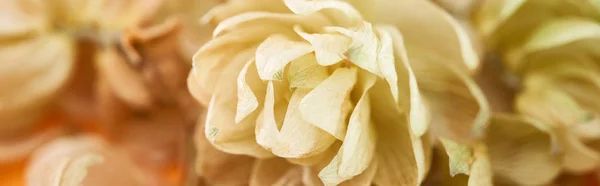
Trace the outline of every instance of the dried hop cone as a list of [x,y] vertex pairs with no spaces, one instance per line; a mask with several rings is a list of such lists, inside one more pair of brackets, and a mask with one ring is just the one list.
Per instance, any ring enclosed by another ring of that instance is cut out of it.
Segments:
[[[600,16],[600,5],[598,1],[586,0],[579,1],[559,0],[523,0],[519,1],[503,0],[492,0],[481,3],[473,17],[480,32],[485,36],[490,48],[497,50],[501,55],[508,70],[520,79],[521,89],[516,99],[516,111],[524,117],[529,118],[536,127],[552,138],[552,155],[549,148],[539,159],[547,159],[546,163],[538,162],[553,171],[531,171],[530,177],[514,181],[537,185],[550,181],[562,170],[574,173],[581,173],[597,169],[600,165],[600,114],[600,99],[596,96],[600,91],[600,54],[597,49],[600,45],[600,25],[597,20]],[[524,164],[523,166],[537,166],[532,164]],[[560,156],[560,158],[550,158]]]
[[188,80],[190,90],[196,99],[208,107],[203,134],[213,146],[228,153],[249,155],[259,158],[278,157],[317,170],[319,179],[327,186],[344,183],[390,185],[415,185],[423,180],[428,168],[431,144],[426,139],[437,137],[460,143],[470,142],[482,134],[489,114],[484,98],[469,76],[478,66],[478,57],[474,51],[468,34],[451,16],[429,1],[412,0],[398,1],[387,0],[359,1],[256,0],[252,1],[231,1],[214,8],[203,18],[203,22],[217,24],[212,39],[194,55],[194,66]]
[[[184,7],[183,4],[190,4],[189,0],[164,1],[160,0],[127,0],[123,1],[109,0],[64,0],[46,1],[24,0],[2,0],[0,10],[0,59],[0,108],[0,134],[6,134],[22,128],[27,124],[31,124],[44,115],[50,102],[54,101],[57,94],[82,66],[98,63],[100,72],[109,67],[120,68],[117,72],[106,72],[111,75],[115,74],[123,76],[127,75],[127,64],[112,64],[127,60],[105,62],[107,60],[115,60],[118,52],[124,52],[132,63],[137,59],[149,56],[139,56],[139,52],[128,45],[132,42],[142,45],[154,39],[176,32],[168,26],[181,22],[189,24],[191,17],[196,17],[217,3],[209,0],[194,3],[191,7]],[[186,57],[191,50],[197,50],[199,44],[205,41],[207,28],[182,26],[181,39],[177,39],[169,49],[175,48]],[[89,48],[96,49],[100,53],[95,60],[96,56],[87,52]],[[156,62],[168,57],[153,57]],[[197,32],[194,36],[189,36],[191,31]],[[117,90],[118,94],[127,90]],[[143,49],[147,46],[135,46]],[[145,43],[136,42],[142,39]],[[178,18],[178,22],[171,18]],[[86,43],[93,43],[89,47]],[[136,90],[137,86],[132,86]]]

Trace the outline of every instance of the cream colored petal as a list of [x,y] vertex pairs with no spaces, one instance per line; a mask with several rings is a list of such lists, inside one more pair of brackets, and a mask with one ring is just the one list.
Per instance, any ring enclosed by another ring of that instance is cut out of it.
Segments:
[[386,90],[390,90],[386,82],[378,81],[370,92],[371,110],[371,115],[372,121],[375,125],[377,136],[377,145],[375,158],[382,163],[378,164],[378,169],[373,182],[378,185],[416,185],[418,182],[418,167],[415,160],[410,134],[409,118],[401,112],[399,107],[395,104],[392,95]]
[[474,0],[434,0],[432,1],[436,3],[447,10],[450,13],[460,18],[467,17],[468,17],[469,13],[472,12],[473,8],[474,8],[478,1]]
[[319,176],[325,185],[336,185],[355,176],[360,174],[368,168],[374,156],[376,139],[375,130],[373,123],[371,123],[371,108],[369,95],[368,93],[374,83],[374,79],[369,79],[367,80],[361,81],[362,95],[350,117],[348,127],[348,131],[344,139],[342,146],[330,164],[325,167],[319,174]]
[[420,137],[414,136],[413,134],[412,138],[413,150],[415,155],[415,159],[417,164],[418,170],[418,176],[419,184],[422,184],[425,179],[427,176],[431,167],[432,159],[432,148],[431,140],[429,135],[424,135]]
[[379,45],[377,52],[377,63],[379,67],[382,74],[388,83],[390,87],[393,97],[397,102],[399,98],[398,91],[398,78],[395,66],[394,49],[392,38],[389,33],[385,31],[380,27],[376,27],[376,31],[378,35],[380,40]]
[[346,58],[344,54],[350,47],[352,41],[349,37],[342,35],[337,34],[321,33],[308,33],[303,30],[301,26],[295,26],[294,29],[298,34],[312,45],[315,50],[315,53],[317,57],[317,63],[322,66],[327,66],[335,64]]
[[339,68],[334,71],[332,75],[307,94],[300,103],[299,110],[304,120],[329,133],[340,140],[344,140],[346,133],[346,120],[351,108],[349,100],[349,94],[356,82],[357,74],[357,68]]
[[324,66],[328,66],[337,63],[346,58],[344,54],[350,47],[352,40],[348,37],[343,35],[324,33],[326,34],[318,33],[308,33],[303,30],[301,26],[295,26],[294,29],[300,36],[311,44],[315,51],[317,61],[319,65]]
[[465,29],[461,26],[459,22],[441,8],[429,1],[410,0],[406,1],[398,1],[380,0],[372,3],[373,8],[370,13],[374,15],[372,22],[388,24],[396,26],[400,31],[404,37],[406,47],[412,63],[417,62],[413,58],[442,61],[447,65],[452,66],[461,71],[472,72],[479,66],[479,58],[470,38]]
[[290,169],[287,171],[285,173],[277,182],[272,185],[274,186],[287,186],[298,185],[302,185],[302,179],[303,169],[300,167],[295,167],[291,169]]
[[[219,149],[232,154],[242,154],[260,157],[267,157],[272,155],[256,143],[255,139],[254,129],[256,125],[256,119],[258,116],[258,112],[252,113],[243,120],[236,124],[235,117],[237,110],[237,86],[217,86],[208,106],[204,133],[211,143]],[[242,70],[248,60],[243,58],[230,62],[217,80],[216,84],[223,85],[234,85],[237,81],[237,77],[232,74],[236,74]]]
[[304,42],[299,42],[290,40],[284,36],[278,35],[272,35],[260,44],[256,52],[256,64],[260,78],[264,80],[282,80],[283,70],[286,65],[292,61],[296,59],[313,51],[312,45]]
[[[192,64],[193,68],[190,74],[190,81],[193,80],[198,84],[190,87],[197,87],[192,91],[197,93],[197,98],[202,104],[207,105],[211,96],[214,92],[216,85],[215,77],[220,77],[222,73],[228,65],[234,61],[241,63],[246,63],[249,59],[255,55],[255,46],[274,33],[284,32],[286,30],[278,27],[266,27],[262,24],[257,26],[252,26],[242,29],[236,29],[211,40],[202,46],[194,55]],[[293,34],[290,28],[289,33]],[[254,33],[249,35],[246,33]],[[235,60],[236,57],[240,60]]]
[[466,145],[457,144],[456,142],[442,138],[440,140],[449,158],[450,173],[452,177],[458,174],[462,174],[469,175],[471,171],[471,166],[475,160],[473,156],[473,149]]
[[398,29],[392,26],[384,25],[377,26],[378,32],[386,32],[391,37],[396,57],[395,71],[397,74],[398,100],[398,104],[402,106],[405,109],[409,111],[410,115],[409,115],[411,130],[417,137],[422,135],[427,131],[430,120],[430,116],[423,99],[414,73],[412,69],[404,43],[404,39]]
[[355,29],[351,29],[340,27],[327,27],[327,29],[338,32],[352,39],[352,43],[348,51],[348,58],[351,62],[359,67],[379,76],[383,76],[379,65],[377,62],[378,58],[378,53],[379,41],[374,31],[371,23],[367,22],[363,22],[359,27]]
[[112,48],[100,51],[96,59],[96,65],[100,74],[105,78],[108,84],[115,95],[130,106],[136,108],[147,108],[151,107],[154,101],[155,101],[150,92],[149,87],[146,86],[144,78],[141,73],[136,70],[131,63],[129,63],[124,55],[119,55],[116,49]]
[[360,174],[354,177],[339,184],[339,186],[349,186],[372,185],[375,174],[377,170],[377,167],[378,163],[375,158],[373,159],[367,169]]
[[502,115],[495,115],[491,120],[488,130],[489,132],[485,141],[488,148],[488,152],[495,178],[521,185],[542,185],[550,182],[559,174],[561,167],[560,155],[552,153],[552,141],[550,135],[534,127],[533,121],[528,121],[516,116]]
[[591,148],[587,146],[574,135],[565,130],[558,132],[558,139],[559,147],[562,151],[563,155],[563,165],[566,171],[577,173],[583,173],[591,171],[597,168],[600,164],[600,153],[596,152]]
[[[54,186],[73,185],[88,185],[92,186],[107,185],[146,185],[157,184],[154,179],[134,165],[132,160],[110,147],[98,138],[87,136],[81,136],[56,140],[36,151],[27,169],[27,184],[34,186],[50,185]],[[108,177],[112,179],[104,179]]]
[[279,141],[283,143],[281,145],[286,147],[277,149],[273,149],[273,152],[281,157],[309,157],[324,152],[336,139],[332,136],[303,119],[300,112],[300,105],[306,96],[310,95],[309,90],[303,89],[297,89],[291,97],[281,131],[279,135]]
[[284,99],[283,95],[286,87],[276,82],[269,81],[268,84],[265,97],[264,108],[259,115],[256,122],[257,124],[255,129],[256,139],[257,143],[266,148],[269,149],[277,145],[278,141],[279,130],[283,124],[283,118],[285,118],[285,112],[287,107],[287,103]]
[[334,16],[335,21],[345,24],[349,24],[359,22],[357,21],[362,20],[360,12],[351,5],[345,2],[337,1],[319,1],[297,0],[284,0],[284,2],[289,9],[293,12],[297,14],[301,14],[306,15],[322,10],[329,9],[335,10],[343,13],[345,16]]
[[192,73],[193,73],[193,69],[189,75],[186,82],[188,90],[189,90],[191,96],[202,105],[208,105],[210,101],[211,96],[211,92],[203,91],[203,89],[197,82],[197,81]]
[[277,101],[274,97],[275,91],[273,86],[273,82],[269,82],[267,90],[267,96],[265,100],[265,108],[263,111],[263,123],[258,125],[257,132],[257,140],[260,145],[270,150],[277,156],[287,158],[301,158],[314,156],[326,151],[333,143],[336,139],[324,131],[305,121],[300,117],[299,105],[300,101],[310,92],[306,89],[296,89],[291,96],[283,122],[279,130],[277,125],[275,110]]
[[204,130],[204,134],[209,141],[218,149],[228,153],[249,155],[259,157],[269,157],[273,155],[257,144],[255,140],[254,131],[255,121],[256,115],[252,117],[248,117],[243,121],[236,125],[234,120],[235,108],[235,103],[221,103],[217,103],[218,96],[214,96],[208,107],[206,122],[206,127]]
[[37,149],[41,146],[50,141],[62,135],[64,131],[64,128],[59,126],[60,127],[54,127],[28,135],[25,135],[16,139],[5,139],[0,142],[0,152],[3,152],[0,156],[0,163],[5,164],[9,164],[13,162],[17,162],[26,158]]
[[0,56],[2,59],[0,66],[0,97],[0,131],[7,130],[12,130],[33,120],[37,119],[37,115],[65,84],[69,78],[74,67],[74,54],[72,42],[66,37],[62,35],[46,35],[48,36],[34,38],[11,43],[3,43],[0,47]]
[[258,160],[254,163],[252,171],[252,175],[250,179],[250,186],[261,186],[272,185],[278,181],[287,171],[294,167],[294,166],[282,158],[271,158],[273,159]]
[[288,69],[287,75],[287,79],[289,82],[291,88],[305,88],[312,89],[316,87],[324,80],[328,78],[330,74],[328,71],[327,67],[322,66],[317,63],[317,59],[313,53],[309,53],[291,62]]
[[258,99],[256,95],[264,95],[266,90],[266,85],[259,79],[254,60],[251,60],[246,63],[244,67],[240,72],[237,78],[237,92],[238,96],[237,103],[237,109],[235,119],[236,124],[238,124],[256,110],[257,110],[259,106],[259,102],[263,102],[264,100],[262,96]]
[[[217,86],[217,82],[214,78],[219,78],[236,56],[231,54],[236,54],[240,60],[235,61],[239,63],[245,63],[254,55],[255,49],[242,49],[245,47],[249,47],[249,45],[252,41],[247,38],[243,38],[232,33],[212,40],[207,43],[197,51],[193,58],[192,69],[188,79],[190,84],[194,85],[189,88],[191,92],[195,92],[195,96],[202,104],[207,105]],[[240,71],[234,73],[236,74]]]
[[[542,68],[544,74],[549,81],[550,84],[565,92],[584,109],[590,112],[600,113],[600,100],[593,96],[588,96],[600,93],[600,75],[597,70],[592,67],[566,62],[568,63],[557,64],[553,65],[549,68]],[[594,118],[591,113],[589,117],[585,119],[592,119]],[[584,119],[583,122],[590,122]]]
[[433,153],[434,163],[429,173],[429,178],[436,178],[434,179],[427,179],[424,185],[429,185],[427,184],[433,185],[456,186],[464,186],[468,185],[468,180],[469,176],[461,174],[458,174],[452,177],[449,171],[449,158],[443,150],[443,148],[434,148],[435,153]]
[[491,161],[490,163],[489,157],[486,146],[482,144],[476,144],[473,148],[474,162],[472,163],[469,177],[468,182],[468,186],[490,186],[494,185],[492,179],[493,175]]
[[34,1],[12,0],[5,0],[2,7],[0,7],[0,39],[13,39],[21,37],[29,33],[44,31],[48,25],[48,20],[46,15],[47,13],[46,4],[42,1]]
[[220,4],[214,7],[207,12],[202,18],[200,22],[204,24],[211,23],[216,24],[233,16],[241,14],[245,12],[254,12],[258,11],[269,12],[277,12],[281,13],[286,12],[290,12],[289,10],[282,1],[264,0],[254,0],[252,1],[228,1]]
[[507,0],[491,0],[481,4],[479,9],[474,13],[474,22],[484,34],[486,36],[487,44],[494,48],[498,48],[502,50],[507,50],[521,45],[531,37],[531,34],[548,20],[561,17],[577,17],[577,16],[594,18],[598,17],[597,10],[591,5],[591,1],[574,1],[552,0],[541,1],[521,0],[505,1]]
[[439,136],[462,143],[483,136],[490,114],[490,110],[487,102],[482,92],[472,79],[466,73],[462,73],[449,67],[440,66],[434,63],[424,65],[425,61],[411,60],[413,69],[417,78],[421,92],[426,102],[431,115],[431,131],[433,135]]
[[592,118],[586,122],[583,122],[579,124],[572,127],[571,130],[574,135],[581,140],[585,142],[586,141],[592,141],[600,139],[600,120],[599,116],[595,115],[597,116],[591,116],[594,118]]
[[517,11],[527,0],[515,0],[511,1],[501,0],[491,0],[489,1],[485,1],[481,3],[474,14],[474,18],[475,22],[481,30],[485,36],[491,35],[494,31]]
[[330,24],[328,20],[321,14],[301,15],[286,13],[260,12],[247,12],[234,16],[223,21],[216,27],[213,33],[213,36],[217,36],[224,32],[241,27],[245,24],[275,24],[288,26],[292,26],[296,25],[308,28],[311,30],[317,30],[321,27],[326,26]]
[[538,120],[552,128],[557,129],[563,126],[574,126],[587,118],[589,113],[584,110],[567,94],[560,90],[544,85],[539,85],[536,87],[532,86],[524,90],[516,99],[516,110],[521,114]]
[[105,159],[103,157],[97,154],[92,153],[88,153],[72,159],[69,163],[65,168],[60,185],[63,186],[74,186],[81,185],[83,181],[87,175],[88,170],[87,169],[91,166],[102,163]]
[[593,20],[569,18],[564,18],[562,19],[557,19],[546,22],[541,27],[537,28],[535,32],[522,48],[528,52],[533,52],[538,51],[571,43],[580,40],[596,38],[600,38],[600,26]]
[[[205,136],[200,134],[200,135],[197,134],[195,143],[197,152],[196,165],[195,167],[197,175],[209,185],[221,184],[226,185],[247,185],[251,179],[251,176],[255,162],[254,158],[241,155],[234,155],[226,153],[214,148],[206,139]],[[203,128],[203,125],[199,125],[198,128]]]

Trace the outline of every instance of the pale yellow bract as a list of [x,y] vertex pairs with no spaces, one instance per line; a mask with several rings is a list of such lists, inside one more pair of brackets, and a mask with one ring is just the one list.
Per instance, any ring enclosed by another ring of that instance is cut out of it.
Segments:
[[34,153],[30,163],[27,168],[26,180],[28,185],[37,186],[71,186],[88,185],[92,186],[111,185],[124,185],[139,186],[152,184],[152,178],[146,176],[143,171],[136,166],[133,161],[122,152],[110,146],[106,142],[95,136],[78,136],[74,137],[67,137],[58,139],[51,142]]
[[[471,175],[470,185],[491,185],[491,174],[485,146],[475,140],[483,135],[490,111],[481,92],[469,76],[476,70],[479,60],[467,31],[447,13],[429,1],[413,0],[377,0],[367,4],[363,1],[252,0],[227,2],[211,10],[201,21],[216,25],[213,38],[196,53],[188,81],[189,90],[197,100],[208,106],[205,127],[198,127],[213,146],[227,153],[247,155],[259,158],[284,158],[293,163],[306,166],[302,170],[305,181],[318,177],[324,185],[366,184],[373,183],[380,185],[416,185],[424,179],[431,163],[431,138],[442,138],[461,147],[474,161],[462,161],[462,173]],[[251,177],[251,183],[274,184],[278,179],[261,177],[261,171],[270,171],[266,165]],[[258,160],[264,163],[276,163],[276,160]],[[290,167],[289,174],[296,174],[297,169]]]
[[[487,42],[489,48],[495,50],[502,56],[507,69],[520,78],[521,89],[516,98],[515,110],[521,115],[520,119],[504,119],[508,121],[517,122],[531,125],[537,130],[535,139],[525,148],[517,147],[505,149],[514,152],[513,164],[492,161],[498,174],[514,183],[529,185],[538,185],[551,182],[562,171],[579,174],[594,170],[600,167],[600,147],[596,145],[600,140],[600,123],[598,119],[600,112],[598,96],[600,92],[600,63],[598,49],[600,45],[600,7],[598,1],[590,0],[575,1],[571,0],[490,0],[482,3],[473,16],[477,27]],[[507,127],[505,130],[519,131],[524,129],[515,127],[511,129]],[[490,129],[491,134],[502,132]],[[541,167],[534,170],[529,167]],[[523,162],[520,166],[517,162]]]
[[[174,17],[187,25],[198,25],[196,18],[216,3],[207,0],[193,4],[195,8],[189,8],[191,1],[185,0],[166,1],[160,0],[65,0],[47,1],[25,0],[2,0],[0,10],[0,90],[0,133],[4,134],[27,128],[45,115],[50,103],[55,100],[57,94],[73,76],[75,70],[84,63],[98,63],[99,71],[108,71],[111,86],[122,82],[113,83],[128,75],[126,82],[135,85],[127,88],[113,87],[117,94],[130,103],[138,104],[148,97],[147,95],[137,95],[143,87],[138,86],[141,77],[129,78],[134,75],[125,68],[129,68],[122,56],[117,56],[117,48],[129,44],[121,39],[128,36],[124,32],[132,32],[143,39],[160,37],[162,32],[174,31]],[[179,46],[182,54],[191,59],[192,54],[206,39],[209,34],[203,34],[208,28],[196,26],[182,26],[181,41],[175,41]],[[92,42],[93,48],[98,50],[98,58],[94,61],[82,60],[82,42]],[[162,25],[152,30],[140,30],[149,26]],[[141,56],[125,56],[137,59]],[[112,72],[115,68],[120,68],[118,72]],[[124,51],[129,54],[137,51]],[[192,37],[189,32],[194,32]],[[193,18],[193,24],[189,20]]]

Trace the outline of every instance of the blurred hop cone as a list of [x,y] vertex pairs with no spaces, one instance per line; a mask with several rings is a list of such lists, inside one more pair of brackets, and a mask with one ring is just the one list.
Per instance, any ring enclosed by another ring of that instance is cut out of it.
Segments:
[[[195,1],[189,6],[192,1],[184,0],[167,1],[157,0],[127,0],[123,1],[109,0],[68,0],[46,1],[22,0],[2,0],[0,10],[0,59],[0,107],[0,134],[2,135],[26,128],[37,120],[43,117],[50,104],[65,85],[75,74],[76,69],[93,63],[95,52],[86,52],[91,47],[81,42],[93,43],[91,49],[100,49],[100,56],[112,55],[108,53],[129,43],[122,43],[123,32],[129,30],[148,25],[166,25],[173,24],[173,18],[187,25],[198,25],[191,22],[217,3],[213,1]],[[209,29],[205,27],[184,26],[181,36],[174,37],[176,45],[171,47],[179,50],[186,59],[191,58],[191,53],[199,48],[199,44],[205,41]],[[173,32],[163,26],[162,29],[154,29],[137,38],[147,39],[165,32]],[[127,55],[129,61],[137,62],[130,51]],[[87,71],[81,76],[94,76]],[[77,79],[87,79],[78,75]],[[116,90],[119,94],[125,90]],[[79,55],[88,55],[83,57]]]
[[90,186],[119,185],[142,186],[150,186],[154,185],[151,177],[138,167],[126,155],[111,147],[101,139],[93,136],[79,136],[58,139],[38,149],[34,155],[27,169],[26,181],[28,186],[43,186],[82,185]]
[[[316,185],[415,185],[421,183],[430,169],[432,144],[442,141],[452,160],[454,173],[469,174],[469,185],[490,185],[491,181],[487,150],[481,140],[489,117],[489,108],[481,92],[470,77],[478,69],[479,59],[469,35],[460,24],[441,8],[429,1],[413,0],[338,1],[276,0],[233,0],[211,9],[202,19],[203,23],[215,25],[212,39],[195,54],[188,82],[189,90],[197,100],[208,107],[204,127],[198,127],[197,148],[206,149],[204,140],[226,153],[259,158],[253,166],[250,178],[242,176],[238,179],[249,179],[251,185],[295,184]],[[215,163],[203,158],[199,152],[199,173],[206,177],[205,167]]]
[[[552,148],[547,150],[547,154],[538,154],[537,159],[547,159],[547,162],[525,161],[522,166],[535,167],[548,167],[518,173],[530,176],[526,177],[509,176],[513,182],[528,185],[537,185],[550,182],[560,171],[546,171],[559,169],[574,174],[581,174],[597,169],[600,165],[600,96],[600,54],[598,50],[600,46],[600,2],[592,0],[573,1],[569,0],[488,0],[480,2],[472,17],[480,33],[486,40],[488,47],[502,56],[506,67],[520,79],[520,91],[516,98],[515,110],[539,131],[543,131],[549,138]],[[533,156],[527,159],[534,159],[533,154],[523,154],[522,156]]]
[[[10,172],[11,165],[24,161],[35,149],[54,138],[64,134],[64,128],[69,128],[73,132],[97,132],[104,138],[111,137],[112,142],[130,144],[134,155],[145,154],[143,159],[149,168],[155,164],[170,164],[173,158],[183,162],[184,157],[153,157],[145,153],[151,149],[164,154],[183,154],[181,146],[186,145],[184,140],[171,143],[172,136],[185,137],[185,131],[169,132],[189,126],[197,117],[196,103],[192,101],[186,86],[187,73],[191,67],[191,56],[211,34],[208,26],[197,26],[197,19],[211,7],[217,4],[219,0],[171,0],[58,0],[48,1],[26,0],[0,0],[0,168],[3,181],[5,171]],[[108,134],[102,130],[97,130],[99,123],[110,124],[118,123],[121,129]],[[162,143],[151,141],[152,137],[134,134],[141,133],[153,134],[153,130],[160,131]],[[175,182],[180,185],[183,177],[173,173]],[[161,146],[172,146],[167,151]],[[162,128],[156,125],[167,126]]]

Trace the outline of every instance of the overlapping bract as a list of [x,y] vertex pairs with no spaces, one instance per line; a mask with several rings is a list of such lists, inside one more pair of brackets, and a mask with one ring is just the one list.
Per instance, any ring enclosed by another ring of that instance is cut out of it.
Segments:
[[[511,181],[521,184],[541,184],[550,182],[561,170],[579,174],[598,168],[600,164],[600,150],[592,145],[600,139],[600,129],[598,103],[600,72],[598,68],[600,63],[597,50],[600,45],[600,25],[598,21],[600,10],[597,1],[541,0],[492,0],[481,4],[474,15],[474,21],[491,48],[501,53],[506,67],[521,80],[521,89],[516,99],[515,110],[532,125],[548,136],[545,143],[552,144],[552,151],[546,147],[547,154],[540,154],[538,149],[546,144],[531,143],[530,150],[520,151],[521,161],[528,162],[510,171],[520,170],[529,177],[521,177],[515,174],[508,174]],[[529,167],[542,167],[551,171],[525,170]],[[514,132],[523,128],[513,128]]]
[[[115,70],[110,68],[119,68],[127,70],[126,64],[121,64],[121,68],[111,64],[114,60],[131,61],[138,64],[142,57],[138,49],[139,41],[146,42],[167,35],[173,35],[175,45],[186,58],[191,58],[191,50],[197,50],[197,46],[208,37],[200,33],[209,29],[196,27],[184,26],[181,39],[175,35],[180,30],[179,21],[189,25],[191,17],[199,16],[215,2],[206,1],[205,5],[195,9],[183,6],[188,1],[164,1],[160,0],[144,1],[113,1],[109,0],[93,1],[89,0],[81,1],[61,0],[57,1],[3,0],[0,14],[2,18],[0,32],[0,72],[0,86],[2,90],[0,94],[0,128],[3,134],[26,127],[44,115],[49,103],[75,73],[76,68],[80,69],[88,63],[98,63],[99,70]],[[136,105],[148,98],[143,95],[124,95],[126,91],[139,93],[140,86],[132,86],[133,90],[124,90],[121,86],[114,89],[124,99]],[[98,49],[98,58],[94,59],[94,52],[84,52],[86,47],[81,42],[91,42],[94,49]],[[125,77],[125,81],[133,81],[142,77],[131,78]],[[188,32],[196,32],[193,37],[187,37]],[[116,53],[125,53],[120,56],[115,60]],[[140,82],[123,83],[124,84],[140,84]],[[150,26],[157,26],[150,29],[145,29]],[[178,17],[178,22],[172,19]],[[162,59],[169,58],[161,55]]]
[[[196,53],[187,85],[195,98],[208,107],[205,125],[201,130],[211,144],[227,153],[248,155],[260,158],[285,158],[290,162],[305,166],[300,173],[314,181],[317,176],[324,185],[368,183],[383,185],[415,185],[423,180],[430,164],[431,146],[429,138],[442,138],[449,142],[464,146],[467,150],[478,149],[470,144],[483,135],[489,114],[485,99],[469,76],[477,68],[479,60],[473,49],[469,35],[455,20],[440,8],[427,1],[408,0],[404,1],[375,1],[366,7],[362,1],[348,1],[259,0],[255,1],[230,1],[213,9],[203,18],[203,22],[217,24],[212,39]],[[474,179],[489,183],[489,174],[480,174],[481,170],[489,172],[489,166],[479,165],[476,160],[473,168],[478,170]],[[477,156],[488,156],[484,151],[475,150]],[[274,183],[278,179],[270,179]]]
[[[186,169],[182,165],[187,161],[183,147],[187,135],[183,129],[195,121],[199,110],[187,91],[186,82],[187,73],[191,67],[189,59],[204,41],[209,38],[209,28],[197,25],[197,18],[218,2],[178,0],[173,1],[153,0],[149,1],[75,0],[38,1],[32,0],[2,0],[0,10],[0,127],[0,170],[9,171],[7,165],[18,164],[26,161],[28,156],[40,146],[58,136],[64,136],[76,133],[94,133],[110,140],[110,144],[129,151],[122,154],[138,157],[136,164],[145,170],[144,174],[154,174],[155,179],[141,185],[155,184],[160,185],[178,185],[184,182]],[[43,176],[37,175],[28,184],[39,184]],[[58,170],[43,170],[42,174],[63,174]],[[41,161],[39,166],[52,166],[53,162]],[[154,141],[155,135],[160,130],[161,141]],[[145,158],[149,152],[161,157]],[[64,176],[78,178],[77,174],[70,174]],[[111,184],[96,180],[94,184]],[[78,137],[75,141],[87,141]]]

